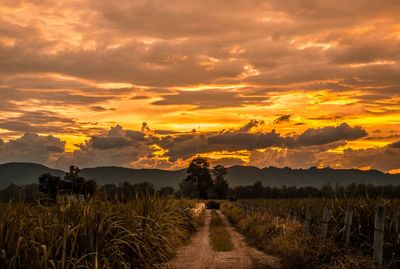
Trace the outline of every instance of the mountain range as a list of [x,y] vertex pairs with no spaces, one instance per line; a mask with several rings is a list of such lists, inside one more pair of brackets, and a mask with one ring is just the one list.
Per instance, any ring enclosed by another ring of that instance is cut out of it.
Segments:
[[[321,169],[314,167],[307,169],[299,169],[268,167],[262,169],[250,166],[233,166],[227,168],[228,174],[226,177],[229,182],[230,186],[248,185],[252,185],[257,181],[261,181],[264,186],[274,186],[279,187],[283,185],[290,186],[312,186],[319,187],[327,183],[346,185],[352,183],[368,183],[376,185],[400,185],[400,174],[389,174],[374,170],[365,171],[354,169],[341,169],[323,168]],[[110,166],[106,167],[85,168],[81,169],[81,175],[87,179],[94,179],[101,185],[111,183],[118,184],[124,182],[137,183],[146,181],[152,184],[157,188],[167,186],[171,186],[177,188],[179,184],[186,176],[186,169],[177,170],[143,169],[136,169]],[[6,163],[0,165],[0,190],[12,183],[19,185],[23,185],[38,182],[38,178],[41,174],[48,173],[58,176],[62,176],[66,173],[61,170],[49,168],[43,165],[32,163]]]

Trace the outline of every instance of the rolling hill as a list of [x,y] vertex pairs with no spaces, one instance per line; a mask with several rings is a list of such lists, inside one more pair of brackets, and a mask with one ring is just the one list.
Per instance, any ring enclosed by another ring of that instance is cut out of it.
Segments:
[[[389,184],[396,185],[400,185],[400,174],[393,175],[374,170],[364,171],[353,169],[334,169],[328,168],[318,169],[314,167],[307,169],[302,169],[280,168],[271,167],[260,169],[256,167],[246,166],[233,166],[228,168],[228,173],[227,178],[231,186],[246,185],[251,185],[260,180],[264,185],[277,186],[313,186],[320,187],[326,183],[346,185],[352,183],[369,183],[377,185],[384,185]],[[135,169],[109,166],[111,167],[82,168],[81,172],[82,176],[88,179],[94,179],[101,185],[112,183],[116,184],[124,182],[136,183],[146,181],[151,183],[157,188],[165,186],[170,186],[177,188],[179,183],[186,177],[186,169],[172,171],[156,169]],[[64,176],[64,171],[49,168],[40,164],[28,163],[7,163],[0,165],[0,189],[5,187],[12,183],[20,185],[36,183],[39,176],[44,173],[48,173],[59,176]]]

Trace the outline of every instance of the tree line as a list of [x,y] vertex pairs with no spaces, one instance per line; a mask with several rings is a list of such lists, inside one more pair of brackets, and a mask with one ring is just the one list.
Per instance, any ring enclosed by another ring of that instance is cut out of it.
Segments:
[[68,171],[65,175],[63,179],[57,176],[52,175],[48,173],[41,175],[38,180],[39,182],[39,191],[46,194],[51,200],[56,200],[59,194],[69,195],[82,196],[85,200],[95,194],[97,188],[97,184],[95,180],[87,180],[83,177],[80,176],[80,169],[76,166],[70,166]]
[[393,199],[400,198],[400,185],[377,185],[360,183],[362,184],[351,183],[345,186],[337,184],[333,187],[330,183],[327,183],[321,187],[305,186],[307,187],[285,186],[277,187],[263,186],[261,182],[257,181],[254,185],[246,186],[240,186],[230,189],[229,193],[229,197],[235,199],[271,199],[294,198],[330,198],[334,197],[341,198],[384,198]]
[[400,197],[400,185],[396,186],[392,185],[352,184],[344,186],[337,184],[333,186],[329,183],[319,188],[311,186],[304,187],[288,186],[275,187],[265,186],[259,180],[252,185],[246,186],[238,186],[230,188],[228,182],[225,178],[228,169],[221,165],[217,165],[211,168],[207,158],[196,157],[190,163],[187,170],[187,177],[179,184],[179,188],[175,190],[171,187],[164,187],[157,190],[151,183],[145,182],[133,184],[126,182],[117,185],[109,184],[99,187],[95,180],[87,180],[80,176],[80,169],[75,166],[71,166],[63,178],[47,174],[41,175],[38,180],[38,184],[19,186],[12,184],[0,191],[0,201],[17,201],[21,200],[30,201],[45,197],[52,200],[56,200],[58,195],[66,195],[79,196],[86,200],[91,197],[96,196],[102,199],[128,201],[134,199],[140,195],[154,195],[179,198],[206,199],[258,199],[263,198],[267,199],[280,198],[308,198],[312,197],[319,198],[327,198],[336,197],[340,198],[361,197],[375,198],[379,197],[392,199]]

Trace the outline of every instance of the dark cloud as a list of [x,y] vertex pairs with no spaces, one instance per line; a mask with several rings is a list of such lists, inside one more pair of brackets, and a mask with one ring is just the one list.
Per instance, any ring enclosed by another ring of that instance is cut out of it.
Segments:
[[5,142],[0,143],[0,163],[9,162],[33,162],[47,164],[54,164],[54,161],[60,157],[64,153],[64,149],[65,143],[59,139],[53,136],[41,136],[34,133],[27,133],[19,138],[15,139]]
[[344,141],[355,140],[367,136],[367,132],[361,127],[350,127],[347,123],[342,123],[341,125],[334,127],[327,127],[316,129],[308,129],[298,136],[288,137],[283,137],[274,131],[267,133],[255,133],[233,132],[229,132],[221,134],[213,135],[208,138],[208,143],[211,145],[222,145],[227,148],[238,149],[245,149],[250,150],[271,147],[289,147],[291,148],[304,146],[323,145],[344,140]]
[[80,127],[76,120],[71,118],[61,116],[57,113],[45,110],[39,110],[33,111],[24,112],[17,116],[0,119],[0,128],[12,131],[23,133],[27,132],[42,133],[67,133],[65,132],[73,133],[78,131]]
[[308,129],[298,137],[297,142],[303,146],[318,145],[322,145],[341,140],[355,140],[367,136],[367,132],[362,128],[357,126],[355,127],[350,127],[347,123],[343,123],[336,127],[327,127],[316,129]]
[[389,147],[394,148],[400,148],[400,141],[393,143],[389,145]]
[[226,167],[234,166],[239,165],[244,165],[246,164],[243,160],[239,158],[229,157],[221,157],[223,158],[215,159],[210,159],[210,162],[212,166],[218,165],[222,165]]
[[399,147],[395,143],[393,148],[393,144],[385,147],[381,147],[362,149],[357,150],[355,149],[348,149],[344,150],[343,154],[340,160],[343,167],[350,168],[358,167],[359,168],[365,168],[365,167],[379,170],[384,171],[388,171],[396,169],[399,169],[400,157],[400,152]]
[[97,112],[102,112],[107,111],[107,109],[101,106],[94,106],[90,107],[91,110]]
[[223,146],[228,149],[237,149],[235,150],[245,149],[252,150],[252,149],[272,147],[272,146],[283,147],[285,144],[286,139],[282,137],[274,131],[268,133],[254,133],[256,134],[241,132],[231,132],[210,136],[208,139],[208,143],[211,145],[218,145]]
[[131,166],[134,162],[138,161],[142,158],[151,158],[153,150],[149,147],[153,142],[146,138],[144,134],[140,132],[132,130],[126,130],[118,125],[113,127],[103,136],[99,136],[93,137],[83,144],[78,146],[81,147],[71,154],[65,154],[58,160],[57,165],[64,166],[70,163],[77,163],[82,166],[86,167],[99,166],[107,166],[111,165],[120,166]]
[[106,150],[107,149],[122,148],[127,147],[132,145],[132,144],[130,140],[123,137],[93,137],[91,140],[91,146],[96,149]]
[[209,152],[218,147],[210,147],[207,141],[207,134],[183,134],[181,135],[169,135],[164,137],[158,138],[153,138],[155,143],[161,147],[168,150],[167,156],[169,157],[171,161],[175,161],[179,159],[186,159],[191,157],[197,154]]
[[290,114],[288,115],[283,115],[274,120],[274,123],[277,124],[283,123],[285,122],[289,122],[292,115]]
[[237,131],[242,132],[247,132],[251,130],[253,128],[255,128],[259,126],[264,124],[264,121],[262,120],[251,120]]
[[190,105],[194,106],[198,108],[212,108],[233,107],[237,107],[254,104],[259,105],[263,103],[264,105],[268,104],[268,98],[264,97],[260,97],[248,96],[242,94],[234,90],[210,89],[194,91],[178,91],[176,94],[162,95],[162,100],[156,101],[152,103],[155,105]]

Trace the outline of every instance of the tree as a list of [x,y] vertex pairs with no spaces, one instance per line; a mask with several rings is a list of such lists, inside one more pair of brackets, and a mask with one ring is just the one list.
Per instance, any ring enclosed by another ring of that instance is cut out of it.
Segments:
[[1,202],[20,201],[24,199],[23,194],[23,188],[17,185],[12,183],[6,188],[2,190],[0,190],[0,200]]
[[198,198],[198,190],[197,185],[193,179],[191,177],[190,179],[186,178],[179,185],[180,193],[183,197],[194,198]]
[[171,187],[163,187],[157,191],[157,193],[159,196],[166,197],[170,197],[174,195],[174,189]]
[[56,200],[58,193],[71,194],[79,195],[83,195],[85,199],[89,197],[93,196],[97,189],[97,184],[95,180],[90,180],[86,181],[86,179],[80,176],[80,169],[75,166],[70,166],[69,171],[65,175],[63,181],[60,178],[47,173],[39,177],[39,191],[46,193],[48,196],[54,200]]
[[186,196],[192,197],[194,193],[195,198],[206,199],[208,198],[209,194],[213,187],[213,181],[209,169],[209,165],[208,161],[204,158],[200,157],[196,157],[190,162],[187,172],[189,174],[185,180],[184,180],[180,186],[183,195]]
[[227,181],[228,180],[225,180],[224,176],[228,174],[227,170],[226,169],[223,165],[216,165],[218,166],[214,166],[212,171],[214,178],[214,191],[217,199],[226,199],[229,189],[229,185]]
[[40,191],[47,194],[47,196],[54,200],[58,199],[57,198],[57,195],[59,191],[61,181],[60,177],[54,176],[48,173],[45,173],[39,177],[39,191]]
[[80,170],[77,166],[73,166],[71,165],[69,169],[69,170],[64,177],[65,185],[66,183],[65,190],[69,193],[71,193],[79,195],[80,194],[84,194],[85,180],[83,177],[79,176],[80,172]]
[[94,180],[89,180],[84,183],[84,196],[85,200],[89,197],[91,197],[96,193],[97,189],[97,182]]
[[134,187],[135,194],[140,194],[143,198],[143,196],[147,196],[150,195],[150,196],[155,194],[155,189],[153,185],[151,183],[147,182],[141,182],[133,185]]
[[100,191],[104,192],[105,195],[108,200],[117,199],[118,189],[118,187],[114,184],[105,184],[105,185],[101,187]]

